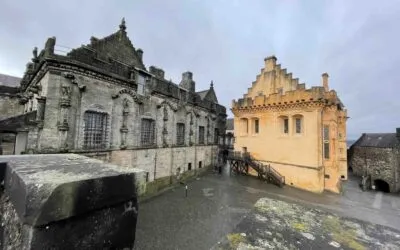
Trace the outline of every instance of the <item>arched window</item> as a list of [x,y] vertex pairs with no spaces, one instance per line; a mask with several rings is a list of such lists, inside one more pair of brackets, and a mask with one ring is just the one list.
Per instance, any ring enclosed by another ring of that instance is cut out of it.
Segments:
[[281,133],[285,134],[289,134],[289,117],[287,116],[280,116],[278,120],[279,120],[279,128]]
[[304,119],[302,115],[294,115],[293,118],[293,130],[295,133],[296,134],[302,134],[304,131]]
[[106,148],[107,144],[107,129],[108,117],[107,113],[103,113],[94,111],[86,111],[84,114],[84,149],[101,149]]

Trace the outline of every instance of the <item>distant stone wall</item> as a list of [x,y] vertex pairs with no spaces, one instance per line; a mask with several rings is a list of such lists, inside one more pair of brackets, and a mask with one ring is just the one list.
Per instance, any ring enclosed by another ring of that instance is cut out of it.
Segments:
[[399,160],[399,150],[394,148],[361,147],[355,146],[350,149],[349,157],[350,155],[349,166],[352,168],[355,175],[360,176],[366,175],[371,176],[372,184],[376,179],[382,180],[388,183],[390,187],[390,192],[398,192],[400,189],[399,176],[400,178],[400,172],[398,158]]
[[137,197],[144,192],[145,184],[145,173],[137,169],[120,167],[82,156],[71,154],[61,155],[36,155],[0,156],[0,231],[0,249],[133,249],[135,238],[136,223],[138,214]]
[[19,104],[19,102],[18,98],[13,96],[7,95],[2,95],[0,92],[0,120],[13,116],[20,114],[22,114],[23,110],[23,106]]

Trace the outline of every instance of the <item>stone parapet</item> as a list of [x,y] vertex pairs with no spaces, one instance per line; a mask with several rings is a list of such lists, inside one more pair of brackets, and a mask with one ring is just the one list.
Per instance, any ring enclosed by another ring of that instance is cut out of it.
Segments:
[[133,168],[123,168],[86,157],[72,154],[59,155],[36,155],[0,156],[0,184],[3,183],[0,189],[0,209],[2,216],[0,226],[0,249],[121,249],[125,248],[132,249],[135,241],[135,233],[138,210],[137,196],[142,192],[145,181],[145,173],[141,170]]
[[284,94],[275,93],[268,96],[264,95],[257,96],[253,98],[242,98],[237,100],[233,100],[232,105],[232,109],[250,108],[260,106],[279,106],[289,104],[305,102],[322,102],[329,104],[338,104],[339,102],[335,91],[325,92],[323,87],[313,87],[309,89],[299,89],[291,91],[288,91]]

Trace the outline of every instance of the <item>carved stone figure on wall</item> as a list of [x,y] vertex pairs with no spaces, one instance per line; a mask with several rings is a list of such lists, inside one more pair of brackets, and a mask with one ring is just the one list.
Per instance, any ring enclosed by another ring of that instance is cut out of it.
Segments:
[[65,99],[70,99],[71,95],[71,87],[69,86],[64,86],[66,85],[62,86],[62,98]]

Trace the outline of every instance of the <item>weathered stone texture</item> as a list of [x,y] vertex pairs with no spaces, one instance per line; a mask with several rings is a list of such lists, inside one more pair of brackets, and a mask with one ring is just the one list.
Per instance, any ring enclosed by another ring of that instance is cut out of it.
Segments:
[[23,106],[19,104],[19,101],[17,97],[16,96],[4,95],[3,96],[0,92],[0,120],[3,119],[20,114],[23,112]]
[[0,208],[2,212],[0,227],[0,248],[11,249],[112,249],[133,248],[138,210],[137,196],[144,192],[145,173],[138,169],[120,167],[78,155],[67,154],[63,155],[46,155],[6,156],[0,157],[0,183],[5,182],[0,191]]
[[354,146],[351,150],[349,166],[352,167],[354,173],[359,176],[370,176],[372,184],[376,180],[382,180],[388,183],[390,187],[390,192],[396,192],[400,190],[400,186],[399,179],[400,175],[399,158],[400,157],[399,150],[396,148],[365,147],[364,147]]

